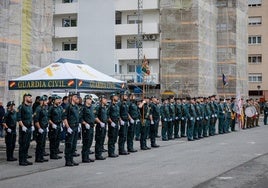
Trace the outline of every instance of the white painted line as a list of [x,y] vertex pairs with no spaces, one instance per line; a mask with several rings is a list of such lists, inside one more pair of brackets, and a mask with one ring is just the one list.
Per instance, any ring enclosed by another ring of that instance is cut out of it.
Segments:
[[218,179],[223,180],[229,180],[234,178],[232,177],[218,177]]
[[250,142],[246,142],[249,144],[255,144],[257,142],[252,141]]
[[104,173],[102,172],[97,172],[96,175],[100,175]]

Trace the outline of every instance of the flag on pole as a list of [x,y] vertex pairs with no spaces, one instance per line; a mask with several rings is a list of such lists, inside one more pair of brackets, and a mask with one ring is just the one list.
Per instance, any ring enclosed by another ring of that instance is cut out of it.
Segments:
[[147,76],[150,75],[149,61],[146,59],[145,54],[144,57],[142,65],[142,70],[143,74]]
[[222,77],[223,86],[227,86],[228,84],[228,79],[225,75],[223,72]]

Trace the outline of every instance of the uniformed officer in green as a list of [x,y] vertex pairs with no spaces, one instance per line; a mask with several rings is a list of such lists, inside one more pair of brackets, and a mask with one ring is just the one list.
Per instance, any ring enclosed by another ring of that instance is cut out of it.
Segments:
[[93,106],[92,101],[92,96],[90,95],[85,95],[84,98],[84,104],[81,110],[81,115],[80,113],[81,118],[82,132],[82,152],[81,150],[82,162],[85,163],[94,162],[94,160],[89,158],[90,151],[90,147],[92,146],[94,130],[94,126],[95,118]]
[[167,99],[163,99],[162,105],[160,109],[161,118],[162,124],[162,128],[161,133],[162,137],[162,141],[166,141],[168,140],[168,136],[167,131],[168,133],[168,124],[170,117],[169,107],[168,103],[168,99],[166,98]]
[[182,112],[181,117],[181,137],[186,137],[186,126],[187,120],[188,108],[188,104],[186,103],[186,99],[184,98],[182,98],[181,111]]
[[203,138],[203,134],[204,124],[205,121],[204,120],[205,107],[204,102],[204,97],[200,96],[202,97],[199,97],[199,105],[201,109],[201,113],[200,118],[201,122],[200,120],[200,125],[198,131],[198,138]]
[[61,159],[62,157],[58,155],[60,140],[61,131],[62,123],[62,119],[63,109],[61,105],[61,97],[59,96],[54,96],[52,100],[52,104],[49,108],[48,114],[49,124],[49,130],[48,135],[49,141],[50,155],[50,159]]
[[147,135],[147,132],[148,128],[150,125],[150,112],[149,99],[148,97],[144,97],[144,99],[140,104],[139,106],[141,115],[141,133],[140,144],[141,150],[147,150],[151,149],[151,148],[147,146],[147,141],[146,141],[148,133]]
[[189,106],[188,104],[189,110],[187,116],[188,121],[187,124],[187,135],[188,141],[193,141],[194,139],[193,140],[194,127],[197,116],[196,111],[194,106],[195,102],[193,98],[188,98],[189,102],[190,100]]
[[121,100],[118,105],[119,105],[119,109],[120,117],[119,121],[120,121],[119,137],[118,146],[119,151],[119,155],[127,155],[130,153],[125,150],[125,143],[127,139],[128,126],[129,120],[130,119],[128,111],[129,111],[128,100],[128,93],[126,90],[125,92],[121,94]]
[[174,131],[174,138],[180,138],[179,134],[180,126],[181,119],[182,115],[181,103],[181,99],[177,98],[176,97],[175,112],[175,116]]
[[18,108],[17,116],[17,120],[19,124],[19,165],[23,166],[32,165],[33,163],[28,161],[27,159],[28,157],[28,150],[30,145],[32,130],[32,126],[33,121],[32,116],[32,95],[28,93],[25,93],[23,97],[23,102]]
[[111,102],[108,108],[108,146],[108,156],[112,158],[115,158],[119,156],[116,154],[115,153],[115,145],[117,141],[119,124],[119,119],[120,115],[118,103],[119,98],[118,97],[115,93],[112,93],[110,97],[111,101]]
[[168,139],[171,140],[173,139],[173,132],[175,120],[175,105],[174,96],[170,96],[169,100],[170,116],[168,128]]
[[215,103],[215,95],[211,95],[213,96],[210,96],[210,100],[209,104],[211,113],[210,121],[209,134],[210,136],[214,136],[215,134],[215,127],[217,119],[217,108],[216,110],[217,105]]
[[232,113],[231,109],[231,105],[230,98],[227,98],[226,100],[225,109],[226,115],[224,127],[224,133],[228,133],[231,131],[229,130],[230,128],[232,115],[230,114]]
[[224,129],[225,115],[225,110],[224,99],[222,98],[220,98],[220,102],[218,106],[219,108],[218,115],[219,113],[218,120],[219,118],[218,128],[218,132],[219,134],[223,134],[224,133]]
[[152,96],[151,98],[150,109],[151,113],[150,111],[150,135],[151,147],[156,148],[160,146],[156,144],[156,129],[158,129],[158,127],[160,119],[160,109],[157,103],[157,99],[156,96]]
[[211,114],[209,102],[209,98],[207,97],[205,97],[204,100],[205,100],[204,103],[204,118],[203,133],[203,137],[208,137],[209,135],[210,120]]
[[140,126],[140,112],[137,105],[136,97],[134,93],[131,93],[129,97],[130,98],[129,105],[129,124],[127,138],[127,146],[128,152],[138,152],[136,151],[138,150],[134,149],[134,145],[133,143],[135,130],[137,126]]
[[5,141],[6,145],[6,153],[7,161],[17,161],[17,158],[14,157],[14,153],[16,141],[16,132],[17,114],[15,109],[15,105],[14,101],[9,101],[7,104],[7,111],[4,116],[3,119],[3,127],[6,131]]
[[70,99],[70,103],[69,104],[63,112],[63,117],[62,117],[64,125],[66,130],[65,147],[65,162],[66,160],[65,166],[76,166],[80,164],[78,163],[77,163],[73,160],[73,156],[75,152],[76,145],[78,137],[78,128],[80,120],[79,108],[78,105],[79,101],[76,93],[70,93],[69,95]]
[[37,131],[36,132],[36,147],[35,158],[35,162],[46,162],[49,160],[44,158],[45,148],[46,147],[42,147],[45,145],[47,133],[48,119],[48,111],[47,107],[48,99],[46,96],[42,96],[40,99],[40,105],[36,107],[36,111],[34,113],[34,124]]
[[107,104],[107,100],[105,96],[106,95],[101,95],[100,98],[100,104],[96,106],[94,113],[95,115],[96,128],[95,137],[95,156],[96,160],[105,160],[106,158],[102,156],[103,146],[103,140],[105,139],[106,133],[106,126],[108,122]]
[[201,126],[202,121],[201,116],[202,118],[202,113],[199,98],[194,98],[195,102],[194,107],[195,105],[196,116],[194,128],[194,133],[193,138],[195,139],[199,139],[198,132]]

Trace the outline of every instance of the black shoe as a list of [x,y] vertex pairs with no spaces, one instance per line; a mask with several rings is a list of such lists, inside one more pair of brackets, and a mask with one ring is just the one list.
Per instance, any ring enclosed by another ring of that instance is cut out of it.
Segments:
[[36,159],[35,162],[38,163],[43,163],[45,161],[41,159]]
[[96,160],[105,160],[106,158],[102,156],[98,156],[97,158],[96,156]]
[[26,160],[27,165],[33,165],[33,163],[31,162]]
[[48,162],[50,160],[43,158],[43,160],[42,158],[43,162]]
[[134,149],[130,149],[129,148],[128,152],[134,153],[138,151]]
[[90,160],[88,159],[82,159],[82,163],[90,163]]
[[109,150],[103,149],[102,148],[102,152],[107,152]]
[[19,165],[22,166],[27,166],[29,164],[25,162],[20,162]]
[[64,152],[59,150],[59,151],[56,153],[61,154]]
[[160,146],[156,144],[152,144],[154,145],[151,145],[151,147],[156,148],[160,147]]
[[160,138],[159,134],[158,136],[157,134],[156,138]]
[[32,158],[32,156],[30,155],[28,155],[27,158]]
[[147,150],[147,147],[141,147],[141,150]]
[[89,153],[90,154],[94,154],[95,152],[90,150]]
[[17,159],[15,158],[8,158],[7,161],[17,161]]
[[89,159],[90,162],[95,162],[95,160],[90,158]]
[[67,162],[66,161],[65,166],[70,166],[70,167],[74,166],[72,162]]
[[168,141],[168,139],[162,139],[162,141]]
[[59,156],[55,155],[56,156],[50,156],[50,159],[57,159],[55,160],[60,159],[63,157]]
[[194,141],[194,139],[188,139],[188,141]]
[[113,158],[117,158],[119,156],[116,154],[109,154],[108,157]]
[[73,163],[72,161],[73,166],[78,166],[80,164],[78,163],[77,163],[73,161]]
[[49,156],[50,154],[45,152],[44,155],[45,156]]
[[136,141],[140,141],[140,138],[135,138]]
[[123,152],[119,152],[119,155],[129,155],[129,152],[125,151],[121,151]]
[[75,154],[74,152],[73,157],[77,157],[81,155],[77,153],[76,153]]
[[147,150],[150,150],[151,148],[147,146],[146,145]]

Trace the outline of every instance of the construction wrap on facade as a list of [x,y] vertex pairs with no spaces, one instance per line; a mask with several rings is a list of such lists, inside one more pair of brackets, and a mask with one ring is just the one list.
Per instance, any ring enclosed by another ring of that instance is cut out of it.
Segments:
[[[248,87],[248,77],[247,72],[248,68],[247,57],[247,28],[248,24],[247,19],[247,13],[248,5],[246,0],[230,0],[220,1],[218,0],[217,3],[218,10],[217,33],[217,44],[218,50],[217,54],[218,66],[218,82],[217,86],[218,94],[222,96],[234,96],[236,93],[247,97]],[[223,73],[226,76],[227,82],[226,86],[223,85],[222,77]]]
[[212,93],[216,93],[216,82],[217,78],[216,71],[216,31],[217,9],[213,0],[174,0],[161,0],[160,7],[161,17],[160,15],[161,43],[161,76],[162,90],[172,90],[180,96],[189,96],[208,95]]
[[[160,17],[161,43],[160,79],[162,92],[166,90],[171,90],[179,96],[207,96],[213,93],[222,96],[234,96],[238,93],[245,95],[247,94],[247,31],[247,4],[246,0],[242,0],[238,1],[234,0],[219,1],[215,0],[160,0]],[[223,74],[226,76],[227,84],[223,86]]]
[[53,2],[45,0],[1,0],[0,5],[0,72],[0,94],[1,92],[0,100],[8,101],[18,97],[20,93],[7,90],[8,86],[7,84],[9,79],[15,78],[29,73],[51,63],[52,49],[52,32]]

